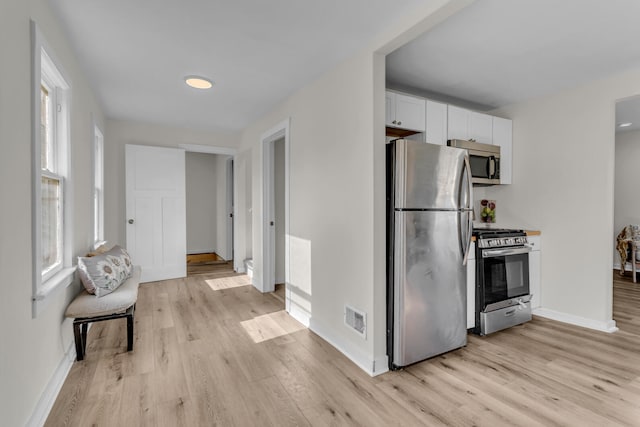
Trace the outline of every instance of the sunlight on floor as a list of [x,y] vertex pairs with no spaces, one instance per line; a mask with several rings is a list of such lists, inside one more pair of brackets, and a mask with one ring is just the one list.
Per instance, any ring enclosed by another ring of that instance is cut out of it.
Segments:
[[289,316],[283,309],[276,312],[258,316],[252,319],[241,322],[241,325],[255,343],[258,343],[279,337],[298,331],[306,329],[304,326]]
[[214,279],[210,279],[204,280],[210,288],[215,291],[232,288],[244,286],[251,285],[251,281],[249,277],[245,275],[237,275],[239,276],[226,277]]

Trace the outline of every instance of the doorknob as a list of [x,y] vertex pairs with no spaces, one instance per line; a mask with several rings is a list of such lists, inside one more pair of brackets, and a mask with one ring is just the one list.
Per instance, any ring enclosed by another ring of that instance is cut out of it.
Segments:
[[270,221],[270,226],[274,226],[274,221]]
[[133,224],[134,223],[134,219],[129,219],[128,222],[129,224]]

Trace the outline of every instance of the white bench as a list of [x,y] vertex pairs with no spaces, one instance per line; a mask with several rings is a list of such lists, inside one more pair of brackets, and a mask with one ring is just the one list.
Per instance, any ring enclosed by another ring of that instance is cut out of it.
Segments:
[[86,349],[86,337],[89,323],[127,317],[127,351],[133,351],[133,322],[141,271],[140,266],[134,266],[131,276],[110,294],[100,297],[90,294],[85,289],[72,301],[65,312],[65,317],[74,318],[73,325],[76,350],[78,362],[83,360]]

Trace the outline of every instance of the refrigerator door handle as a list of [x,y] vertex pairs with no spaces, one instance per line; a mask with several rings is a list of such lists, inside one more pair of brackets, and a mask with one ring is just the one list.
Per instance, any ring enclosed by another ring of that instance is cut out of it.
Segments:
[[[467,228],[466,243],[462,265],[466,266],[470,251],[471,247],[473,227],[473,222],[474,212],[471,205],[473,198],[473,188],[471,180],[471,170],[469,158],[468,153],[464,158],[466,173],[465,175],[467,180],[468,196],[467,201],[468,205],[466,208],[468,215]],[[462,226],[462,223],[459,224]]]

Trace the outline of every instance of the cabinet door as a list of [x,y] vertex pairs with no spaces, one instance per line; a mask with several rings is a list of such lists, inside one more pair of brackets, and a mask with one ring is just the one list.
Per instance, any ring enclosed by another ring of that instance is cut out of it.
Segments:
[[385,97],[385,109],[386,115],[385,122],[387,126],[395,126],[395,118],[396,102],[395,93],[390,92],[386,92]]
[[469,133],[470,111],[456,106],[448,105],[447,111],[448,115],[447,122],[447,139],[456,139],[467,140],[470,138]]
[[539,308],[541,305],[541,236],[528,236],[528,242],[532,249],[529,255],[529,269],[530,291],[532,295],[531,305],[532,309]]
[[469,124],[469,137],[480,143],[493,144],[493,125],[492,116],[483,113],[471,112]]
[[541,305],[541,284],[540,279],[541,255],[541,251],[532,251],[529,255],[530,286],[530,291],[532,295],[531,304],[532,309],[539,308]]
[[501,146],[500,171],[500,178],[501,184],[512,184],[512,120],[497,117],[493,117],[493,134],[494,144]]
[[428,100],[426,102],[426,142],[439,145],[446,145],[447,139],[447,106],[448,105]]
[[425,99],[398,94],[396,94],[396,115],[397,127],[424,132],[425,130]]

